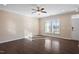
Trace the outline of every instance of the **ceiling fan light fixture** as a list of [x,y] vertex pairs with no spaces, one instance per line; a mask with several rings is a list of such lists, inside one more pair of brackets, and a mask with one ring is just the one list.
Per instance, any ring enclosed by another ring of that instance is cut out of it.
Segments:
[[41,12],[37,12],[37,15],[41,15]]
[[48,12],[45,11],[45,8],[42,8],[37,6],[36,9],[31,9],[34,11],[31,13],[38,13],[36,14],[40,15]]

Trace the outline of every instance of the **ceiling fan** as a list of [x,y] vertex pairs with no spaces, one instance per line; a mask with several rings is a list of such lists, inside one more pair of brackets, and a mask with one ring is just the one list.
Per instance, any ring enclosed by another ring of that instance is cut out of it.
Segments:
[[40,15],[40,13],[46,13],[47,13],[45,10],[45,8],[37,7],[35,8],[37,9],[32,9],[33,12],[31,13],[39,13],[38,15]]

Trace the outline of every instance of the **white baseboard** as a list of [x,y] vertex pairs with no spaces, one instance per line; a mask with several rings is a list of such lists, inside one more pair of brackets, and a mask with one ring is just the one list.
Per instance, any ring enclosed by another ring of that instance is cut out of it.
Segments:
[[46,35],[42,35],[45,36],[54,37],[64,39],[72,40],[72,38],[61,37],[57,36]]

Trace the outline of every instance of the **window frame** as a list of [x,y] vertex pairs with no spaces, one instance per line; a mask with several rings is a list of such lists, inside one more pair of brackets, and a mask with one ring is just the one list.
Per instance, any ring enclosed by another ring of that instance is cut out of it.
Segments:
[[[53,34],[57,35],[60,34],[60,28],[61,30],[60,25],[60,20],[57,18],[55,18],[55,19],[47,21],[45,21],[44,26],[44,32],[47,34]],[[58,20],[56,21],[59,22],[59,33],[54,32],[52,31],[53,27],[52,29],[53,25],[52,25],[54,20]],[[45,27],[45,23],[48,22],[50,23],[49,31],[50,30],[49,32],[46,32]]]

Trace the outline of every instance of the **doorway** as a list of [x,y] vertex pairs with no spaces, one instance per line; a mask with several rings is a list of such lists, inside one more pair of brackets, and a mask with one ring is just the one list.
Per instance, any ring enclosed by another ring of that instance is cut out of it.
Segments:
[[72,16],[72,39],[77,40],[79,40],[79,14]]

